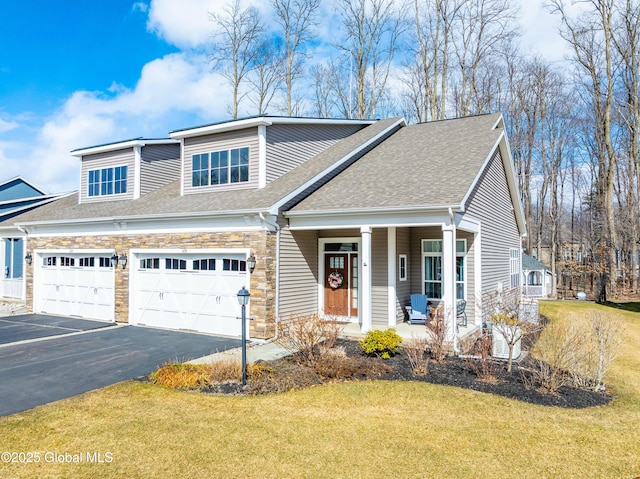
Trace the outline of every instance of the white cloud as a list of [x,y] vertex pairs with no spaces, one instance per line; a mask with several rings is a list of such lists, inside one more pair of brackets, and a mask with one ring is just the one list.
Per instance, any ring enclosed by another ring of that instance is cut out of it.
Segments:
[[148,12],[149,6],[147,3],[140,1],[137,2],[134,2],[133,6],[132,4],[132,11],[134,12],[138,11],[144,13]]
[[[198,49],[205,48],[211,43],[215,25],[210,19],[210,13],[222,13],[229,4],[231,0],[152,0],[149,11],[149,18],[147,24],[147,28],[169,43],[184,49]],[[270,7],[269,2],[257,0],[245,0],[240,4],[244,8],[251,5],[263,12],[262,19],[270,18],[269,12]]]
[[18,128],[19,124],[17,122],[13,121],[7,121],[0,119],[0,132],[5,132],[13,130],[17,128]]
[[151,62],[144,66],[135,89],[126,89],[114,83],[108,92],[79,91],[74,93],[55,114],[39,125],[31,125],[38,133],[14,142],[0,143],[0,157],[6,177],[22,175],[50,192],[70,191],[78,188],[78,159],[70,155],[70,150],[135,137],[166,137],[171,130],[203,123],[218,121],[227,117],[226,110],[229,89],[219,75],[211,72],[204,56],[179,53],[169,55]]

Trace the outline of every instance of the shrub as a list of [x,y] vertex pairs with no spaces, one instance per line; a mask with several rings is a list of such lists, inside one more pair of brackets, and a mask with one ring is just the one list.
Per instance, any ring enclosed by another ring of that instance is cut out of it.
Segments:
[[402,339],[393,328],[389,328],[383,331],[379,330],[373,330],[368,332],[365,337],[360,343],[361,347],[366,355],[379,357],[386,360],[399,351]]
[[411,336],[413,337],[404,344],[403,349],[406,353],[413,372],[415,375],[424,376],[428,373],[428,358],[426,355],[426,351],[428,344],[428,339],[424,337]]
[[316,314],[312,315],[292,315],[285,321],[278,323],[278,336],[277,343],[289,352],[300,362],[311,365],[315,360],[319,345],[323,342],[326,342],[326,347],[333,347],[338,337],[344,326],[339,323],[334,319],[325,319]]
[[188,389],[201,388],[210,384],[210,370],[209,365],[203,364],[177,363],[170,363],[164,365],[150,375],[150,378],[153,383],[174,389]]
[[475,338],[468,343],[463,345],[462,349],[465,361],[475,373],[479,380],[490,383],[497,382],[498,363],[492,357],[492,336],[486,332],[483,331],[479,337]]
[[426,327],[428,340],[428,348],[434,361],[440,362],[444,360],[446,356],[446,348],[445,344],[446,334],[446,326],[444,318],[444,310],[442,306],[439,306],[435,311],[432,319],[428,323]]
[[346,379],[358,377],[363,377],[378,376],[391,370],[391,368],[376,361],[368,358],[360,357],[348,357],[343,347],[338,347],[333,349],[329,349],[318,357],[313,366],[314,371],[323,379]]

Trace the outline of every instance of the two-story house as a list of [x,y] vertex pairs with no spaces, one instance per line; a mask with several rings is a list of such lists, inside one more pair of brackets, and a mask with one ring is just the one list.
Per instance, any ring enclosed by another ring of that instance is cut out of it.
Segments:
[[520,275],[519,252],[524,223],[502,117],[495,114],[407,126],[403,118],[365,121],[261,116],[174,131],[165,139],[136,139],[72,151],[80,160],[80,190],[75,194],[11,219],[10,225],[26,231],[28,254],[26,293],[28,306],[35,312],[79,316],[133,324],[237,336],[241,328],[236,292],[244,286],[251,292],[249,311],[251,336],[265,338],[273,336],[275,323],[294,314],[323,314],[360,325],[362,331],[393,326],[404,320],[404,309],[411,293],[422,293],[454,312],[456,298],[467,299],[470,328],[481,325],[481,293],[508,286]]

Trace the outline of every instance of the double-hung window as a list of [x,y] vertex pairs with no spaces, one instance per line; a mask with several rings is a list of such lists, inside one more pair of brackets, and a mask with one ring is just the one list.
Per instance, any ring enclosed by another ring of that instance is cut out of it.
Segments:
[[233,183],[249,182],[249,147],[232,149],[216,151],[208,153],[196,154],[192,156],[192,187],[198,187],[212,185],[221,185]]
[[516,288],[520,286],[520,275],[521,267],[520,248],[510,248],[510,288]]
[[[431,299],[442,299],[443,295],[442,270],[443,266],[443,261],[442,240],[422,240],[424,293]],[[456,283],[456,299],[465,299],[465,283],[466,273],[465,269],[466,240],[461,239],[456,241],[456,271],[455,275]]]
[[91,170],[88,173],[88,196],[91,197],[123,194],[127,192],[127,174],[128,166],[121,166]]

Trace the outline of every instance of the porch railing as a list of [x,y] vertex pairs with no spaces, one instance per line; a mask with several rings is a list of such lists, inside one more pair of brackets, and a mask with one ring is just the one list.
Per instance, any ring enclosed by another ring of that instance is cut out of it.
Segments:
[[19,299],[23,299],[23,278],[17,279],[3,279],[0,284],[0,297]]
[[530,297],[534,297],[539,298],[546,297],[545,287],[541,285],[523,285],[523,292],[524,296]]

